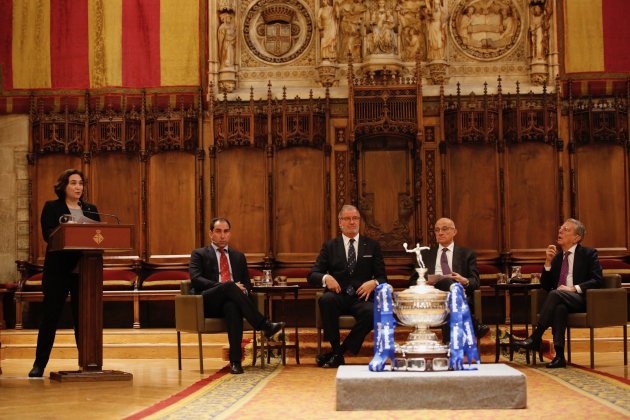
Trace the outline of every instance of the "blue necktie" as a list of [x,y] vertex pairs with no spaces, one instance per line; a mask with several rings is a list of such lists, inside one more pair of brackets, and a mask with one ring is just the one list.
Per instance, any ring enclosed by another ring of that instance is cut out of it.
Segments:
[[353,275],[356,265],[356,254],[354,246],[355,239],[350,239],[349,243],[348,254],[348,262],[347,266],[349,274]]

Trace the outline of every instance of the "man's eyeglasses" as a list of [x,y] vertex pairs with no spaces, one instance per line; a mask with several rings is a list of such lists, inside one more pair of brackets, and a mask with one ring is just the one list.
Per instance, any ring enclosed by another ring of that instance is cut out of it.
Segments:
[[437,226],[434,230],[434,233],[447,232],[452,229],[454,228],[450,227],[445,227],[447,226],[439,228]]
[[339,219],[345,222],[355,221],[354,222],[360,221],[360,217],[356,216],[352,216],[354,217],[340,217]]

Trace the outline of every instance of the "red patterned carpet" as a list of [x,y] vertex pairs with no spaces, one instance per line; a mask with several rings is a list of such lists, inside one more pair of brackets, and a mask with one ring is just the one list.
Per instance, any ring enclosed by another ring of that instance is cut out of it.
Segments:
[[[308,364],[297,365],[291,363],[284,367],[276,361],[264,369],[248,366],[244,375],[230,375],[225,368],[175,395],[128,418],[130,419],[153,418],[230,418],[259,419],[284,417],[290,419],[370,419],[413,418],[432,419],[453,418],[454,412],[449,410],[373,411],[335,412],[335,380],[336,370],[322,369],[315,366],[309,358]],[[523,355],[517,355],[515,362],[509,364],[527,375],[528,387],[528,402],[526,410],[457,410],[456,418],[524,418],[617,419],[630,417],[630,382],[624,379],[585,368],[574,366],[564,369],[550,370],[539,364],[535,367],[524,365]]]

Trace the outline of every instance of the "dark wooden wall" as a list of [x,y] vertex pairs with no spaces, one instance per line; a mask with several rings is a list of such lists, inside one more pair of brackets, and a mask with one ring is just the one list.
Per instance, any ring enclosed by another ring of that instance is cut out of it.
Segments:
[[88,98],[86,108],[46,109],[46,98],[32,97],[31,194],[32,261],[40,262],[45,252],[38,221],[43,201],[54,198],[52,187],[60,171],[70,167],[80,167],[87,173],[87,199],[105,213],[112,213],[137,227],[135,250],[124,254],[154,261],[177,255],[184,260],[193,248],[207,243],[210,217],[227,216],[233,224],[233,245],[247,253],[250,263],[286,267],[311,265],[323,241],[337,233],[336,213],[343,204],[356,204],[362,211],[364,233],[380,240],[390,265],[413,265],[413,260],[402,250],[402,242],[433,244],[432,224],[441,216],[454,218],[459,231],[456,242],[476,249],[481,260],[507,266],[515,262],[542,261],[546,245],[555,241],[557,227],[565,217],[577,217],[587,225],[585,244],[599,248],[601,257],[630,256],[630,149],[627,107],[630,95],[600,98],[561,96],[561,92],[530,94],[503,95],[500,79],[495,93],[479,92],[426,98],[415,79],[406,82],[386,77],[383,85],[355,80],[346,100],[315,97],[287,99],[285,92],[269,90],[265,100],[229,100],[225,97],[205,103],[197,92],[166,101],[143,94],[133,102],[122,100],[119,107],[106,106],[107,101]]

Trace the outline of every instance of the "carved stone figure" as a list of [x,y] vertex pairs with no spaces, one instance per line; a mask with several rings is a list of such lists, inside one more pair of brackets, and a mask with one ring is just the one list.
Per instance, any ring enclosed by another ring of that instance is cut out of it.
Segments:
[[422,0],[405,0],[401,5],[398,15],[399,29],[401,35],[400,46],[400,52],[401,58],[405,61],[415,61],[419,53],[421,61],[426,59],[426,42],[420,18],[418,12],[424,3]]
[[438,60],[444,60],[445,56],[446,34],[446,12],[445,7],[442,3],[442,0],[428,0],[426,4],[427,22],[427,31],[428,51],[427,58],[429,61]]
[[217,32],[218,37],[219,59],[219,65],[220,69],[227,68],[231,68],[234,66],[235,58],[235,47],[237,35],[236,28],[233,19],[233,15],[230,13],[221,13],[220,17],[221,23]]
[[530,49],[532,57],[532,60],[541,60],[545,59],[544,42],[544,9],[539,5],[534,5],[531,9],[531,13],[529,31]]
[[362,56],[363,21],[366,9],[360,0],[340,0],[338,16],[341,39],[339,52],[341,58],[346,59],[348,54],[351,53],[353,58],[358,61]]
[[373,54],[394,54],[398,53],[396,32],[397,24],[394,14],[391,9],[385,7],[385,0],[378,0],[377,7],[369,13],[369,18],[367,24],[366,51],[366,55]]
[[317,23],[320,31],[321,40],[320,43],[320,54],[322,61],[327,60],[334,63],[337,59],[338,35],[337,7],[331,5],[331,0],[324,0],[322,6],[319,10]]
[[468,6],[462,16],[458,26],[458,32],[464,41],[464,42],[468,43],[471,37],[473,28],[472,27],[472,20],[475,13],[475,6]]

